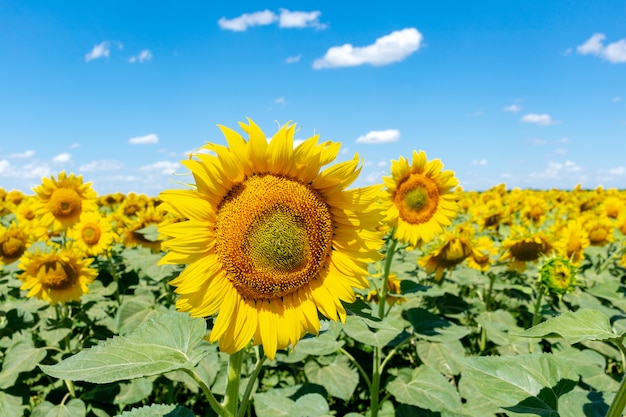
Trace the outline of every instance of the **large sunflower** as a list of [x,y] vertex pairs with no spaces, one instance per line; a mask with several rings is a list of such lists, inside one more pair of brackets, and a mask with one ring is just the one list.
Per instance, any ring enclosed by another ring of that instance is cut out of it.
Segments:
[[277,349],[293,346],[306,332],[318,334],[320,326],[318,311],[329,319],[344,321],[346,314],[342,302],[353,302],[356,298],[352,287],[367,288],[367,264],[381,258],[382,235],[375,229],[383,219],[377,204],[381,185],[345,190],[357,177],[361,169],[358,154],[351,160],[320,170],[336,158],[341,144],[330,142],[318,143],[319,135],[310,137],[294,149],[295,124],[286,124],[268,141],[259,127],[248,119],[250,125],[239,123],[249,139],[226,127],[220,126],[229,147],[209,143],[203,147],[214,154],[198,154],[192,159],[180,162],[193,172],[196,188],[191,190],[169,190],[161,193],[161,208],[185,220],[160,227],[160,233],[171,238],[162,244],[168,251],[160,263],[190,264],[172,283],[179,295],[176,308],[204,318],[219,312],[209,337],[210,342],[219,341],[220,350],[230,353],[238,352],[253,339],[255,344],[262,344],[266,355],[273,359]]
[[89,256],[95,256],[106,253],[106,252],[116,240],[118,236],[113,230],[109,218],[98,211],[83,213],[80,219],[79,223],[75,224],[68,232],[68,237],[73,240],[73,245],[81,249]]
[[428,162],[425,151],[413,151],[411,164],[406,158],[402,157],[391,162],[391,176],[383,178],[391,204],[387,214],[389,224],[395,229],[394,238],[409,244],[415,247],[420,241],[427,242],[433,239],[437,233],[442,231],[443,227],[451,224],[451,220],[456,214],[458,209],[457,196],[451,191],[458,183],[453,171],[447,170],[442,172],[443,164],[438,158]]
[[34,203],[33,210],[36,215],[41,217],[42,223],[48,226],[52,226],[53,230],[57,231],[69,228],[78,222],[83,212],[94,211],[98,210],[97,201],[97,194],[92,188],[90,183],[83,183],[82,175],[76,176],[73,174],[68,175],[63,171],[58,174],[58,180],[52,176],[49,178],[43,178],[41,185],[32,188],[40,200]]
[[28,290],[27,296],[39,298],[52,304],[60,303],[64,304],[70,301],[78,301],[82,295],[88,292],[87,285],[94,281],[98,273],[97,269],[89,268],[94,258],[83,258],[82,252],[69,248],[48,252],[26,252],[22,257],[18,266],[24,272],[17,277],[23,282],[21,290]]

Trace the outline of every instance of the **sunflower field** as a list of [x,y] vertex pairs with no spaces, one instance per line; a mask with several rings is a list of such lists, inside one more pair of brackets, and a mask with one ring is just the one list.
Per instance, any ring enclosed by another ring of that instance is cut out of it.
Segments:
[[217,416],[224,417],[375,417],[402,416],[483,417],[526,416],[559,417],[621,416],[626,405],[626,289],[626,191],[614,189],[531,190],[508,189],[503,183],[483,192],[464,191],[452,171],[419,150],[391,162],[390,174],[375,185],[351,188],[363,164],[359,157],[335,163],[341,145],[313,136],[294,147],[295,124],[283,125],[270,139],[250,120],[239,125],[244,134],[220,125],[228,145],[209,144],[181,163],[190,173],[190,184],[152,196],[134,193],[98,195],[83,175],[63,172],[44,178],[31,194],[0,188],[0,416],[67,417]]

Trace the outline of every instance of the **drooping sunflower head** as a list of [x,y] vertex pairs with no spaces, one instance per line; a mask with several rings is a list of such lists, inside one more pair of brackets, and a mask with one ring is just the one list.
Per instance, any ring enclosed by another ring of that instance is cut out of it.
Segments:
[[387,191],[388,199],[390,203],[387,215],[388,222],[395,231],[394,238],[414,246],[421,242],[427,242],[433,239],[437,233],[442,231],[443,227],[451,224],[451,220],[456,214],[458,209],[457,196],[451,191],[459,183],[451,170],[443,171],[443,164],[438,158],[428,162],[425,151],[414,151],[411,163],[403,157],[391,162],[391,176],[383,178]]
[[213,154],[202,153],[180,163],[189,168],[195,179],[195,190],[167,190],[160,194],[160,208],[178,217],[180,221],[159,227],[160,232],[170,238],[161,244],[168,252],[160,263],[188,264],[187,268],[171,283],[178,293],[177,308],[197,316],[209,316],[219,312],[209,338],[210,342],[219,341],[220,349],[230,353],[241,350],[252,338],[255,344],[262,344],[268,357],[273,358],[277,350],[295,344],[306,332],[317,334],[320,324],[317,312],[332,320],[344,320],[346,313],[342,302],[353,302],[356,298],[352,287],[367,288],[367,264],[381,258],[382,233],[376,230],[383,218],[377,202],[382,186],[346,189],[357,177],[360,170],[358,155],[354,159],[321,169],[336,158],[341,144],[329,142],[318,143],[319,135],[312,136],[294,148],[295,124],[283,125],[269,141],[259,127],[249,120],[249,124],[239,124],[249,138],[220,125],[228,146],[211,143],[204,146]]
[[447,231],[431,242],[425,250],[425,255],[418,259],[418,264],[428,273],[435,272],[434,281],[439,282],[442,280],[445,270],[451,270],[458,265],[467,259],[472,253],[471,235],[468,232],[464,233],[456,231]]
[[52,227],[53,230],[60,230],[69,228],[78,222],[82,213],[97,210],[97,194],[92,188],[90,183],[83,183],[82,175],[76,176],[73,174],[68,175],[63,171],[58,174],[58,179],[53,176],[49,178],[43,178],[42,184],[33,188],[39,199],[34,205],[33,209],[35,214],[41,217],[42,223]]
[[527,262],[537,262],[541,256],[551,254],[553,247],[548,237],[542,231],[532,231],[520,225],[516,225],[511,228],[510,235],[502,242],[501,247],[507,251],[500,257],[501,261],[509,260],[509,269],[523,272],[526,268]]
[[18,277],[23,283],[20,289],[28,290],[27,297],[35,297],[53,304],[59,303],[64,304],[70,301],[79,301],[81,296],[89,291],[87,285],[92,283],[98,274],[97,270],[89,267],[93,259],[83,257],[82,251],[76,251],[71,248],[58,250],[54,249],[49,252],[25,252],[18,266],[23,272]]
[[[161,242],[158,236],[157,229],[157,225],[163,221],[163,212],[155,209],[152,205],[148,205],[146,208],[136,213],[134,219],[129,220],[118,232],[122,241],[126,247],[135,247],[140,246],[148,248],[155,253],[161,251]],[[152,233],[150,227],[155,230]]]

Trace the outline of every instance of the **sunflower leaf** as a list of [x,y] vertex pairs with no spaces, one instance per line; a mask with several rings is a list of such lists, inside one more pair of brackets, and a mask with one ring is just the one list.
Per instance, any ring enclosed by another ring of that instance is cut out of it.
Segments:
[[52,366],[39,365],[46,374],[62,379],[98,383],[106,383],[155,375],[176,370],[193,368],[208,351],[199,347],[206,332],[205,320],[192,318],[187,313],[169,312],[148,320],[127,336],[117,336],[102,342],[92,348],[86,349]]
[[119,415],[119,417],[192,417],[194,416],[193,412],[185,407],[178,405],[153,404],[151,405],[133,409],[129,411],[126,411]]
[[66,404],[55,405],[47,401],[44,401],[36,406],[31,415],[31,417],[84,417],[86,414],[86,407],[84,402],[79,399],[72,399]]
[[574,312],[567,312],[546,321],[528,329],[518,334],[519,336],[532,337],[544,337],[558,335],[565,339],[567,343],[573,344],[585,340],[595,340],[604,341],[620,337],[621,335],[614,333],[611,329],[611,325],[608,316],[599,311],[590,309],[580,309]]

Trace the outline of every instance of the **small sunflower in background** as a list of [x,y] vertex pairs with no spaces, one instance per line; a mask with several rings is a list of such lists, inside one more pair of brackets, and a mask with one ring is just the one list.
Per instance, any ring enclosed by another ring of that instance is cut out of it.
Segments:
[[568,259],[575,265],[579,265],[584,258],[584,252],[586,248],[590,246],[590,242],[588,234],[583,225],[577,218],[573,220],[569,220],[565,225],[558,226],[554,234],[558,237],[554,244],[556,251]]
[[458,265],[465,261],[473,252],[471,240],[472,236],[465,227],[461,230],[447,231],[440,235],[425,249],[426,254],[422,257],[418,259],[418,265],[422,267],[426,273],[430,273],[435,272],[434,281],[439,283],[442,279],[445,271],[451,271]]
[[18,267],[23,271],[18,277],[23,283],[20,289],[28,291],[27,297],[35,297],[52,304],[64,304],[71,301],[79,301],[81,296],[89,291],[87,286],[94,281],[98,274],[97,270],[89,267],[94,258],[84,258],[82,252],[68,248],[66,249],[52,249],[48,252],[36,251],[32,252],[28,251],[21,258]]
[[602,215],[598,215],[598,213],[591,213],[586,215],[584,221],[584,227],[587,232],[589,243],[593,246],[603,246],[609,244],[615,240],[614,232],[615,226],[613,222],[607,217]]
[[98,211],[95,212],[83,213],[78,223],[68,230],[68,237],[73,240],[72,244],[76,247],[84,251],[87,256],[95,256],[105,254],[118,237],[116,233],[112,230],[111,222],[109,218]]
[[67,229],[78,222],[82,213],[97,210],[97,194],[92,188],[90,183],[83,183],[82,175],[76,176],[73,174],[68,175],[63,171],[58,174],[58,179],[53,176],[49,178],[43,178],[42,184],[33,188],[39,200],[33,203],[33,210],[36,216],[40,216],[42,223],[56,231]]
[[499,258],[500,261],[509,261],[509,270],[514,270],[521,273],[525,270],[528,262],[537,262],[541,256],[548,255],[553,251],[553,246],[547,236],[541,231],[534,232],[520,225],[515,225],[511,227],[509,236],[502,241],[501,246],[505,251]]
[[[161,210],[156,210],[154,206],[150,205],[145,208],[135,213],[131,219],[127,221],[125,225],[117,231],[125,247],[135,247],[140,246],[148,248],[154,253],[161,252],[161,241],[158,235],[157,226],[163,222],[164,214]],[[154,229],[151,232],[149,228]]]
[[323,168],[337,157],[341,144],[328,141],[319,143],[319,135],[312,136],[294,148],[295,125],[289,123],[281,127],[269,141],[259,127],[248,118],[249,124],[239,123],[248,138],[227,127],[220,126],[228,146],[209,143],[203,147],[212,153],[199,153],[181,163],[191,170],[195,181],[195,189],[163,191],[159,208],[177,216],[181,221],[160,227],[159,232],[170,238],[161,244],[167,251],[160,264],[188,264],[185,270],[171,282],[179,296],[176,307],[196,317],[207,317],[218,313],[209,336],[209,342],[219,341],[220,350],[229,353],[239,352],[252,340],[254,344],[262,344],[267,357],[273,359],[277,350],[296,345],[306,332],[316,335],[320,329],[319,312],[329,319],[345,321],[346,312],[342,302],[352,303],[356,299],[354,288],[369,288],[367,265],[381,259],[382,233],[376,230],[383,218],[378,201],[382,186],[346,189],[355,181],[361,170],[358,154],[351,160]]
[[18,260],[25,252],[29,245],[29,234],[26,227],[12,222],[8,227],[5,227],[0,224],[0,262],[6,265],[10,264]]
[[391,176],[383,178],[387,191],[387,197],[390,203],[387,213],[387,221],[394,230],[394,239],[416,246],[421,242],[429,242],[447,226],[451,224],[451,219],[456,216],[458,209],[457,196],[453,191],[458,182],[453,171],[443,169],[443,163],[438,159],[428,161],[425,151],[413,151],[411,163],[404,157],[391,161]]
[[468,267],[477,270],[484,272],[487,272],[493,263],[492,257],[498,254],[498,248],[491,237],[487,236],[477,236],[472,241],[472,252],[466,262]]

